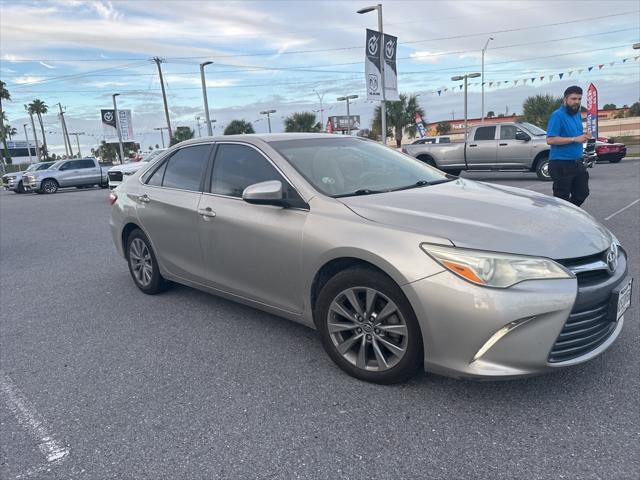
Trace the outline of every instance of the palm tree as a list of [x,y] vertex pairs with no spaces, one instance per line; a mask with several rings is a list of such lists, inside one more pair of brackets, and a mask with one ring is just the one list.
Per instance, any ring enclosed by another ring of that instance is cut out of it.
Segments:
[[[393,128],[393,132],[387,132],[388,136],[395,137],[397,148],[401,147],[403,135],[406,132],[410,138],[414,138],[416,134],[415,115],[417,111],[422,118],[425,115],[423,110],[418,104],[417,99],[417,95],[412,95],[400,94],[400,100],[394,102],[386,101],[386,115],[388,128]],[[376,107],[372,126],[372,130],[377,133],[381,133],[381,112],[380,107]]]
[[[7,100],[8,102],[11,98],[9,91],[6,88],[6,83],[0,80],[0,125],[4,125],[5,119],[6,121],[6,116],[2,108],[2,100]],[[11,157],[8,151],[8,147],[5,139],[3,134],[3,143],[4,153],[3,157],[7,163],[11,163]]]
[[439,122],[436,127],[436,133],[439,135],[445,135],[451,132],[451,123],[447,122],[442,121],[444,122]]
[[224,130],[224,135],[245,134],[251,134],[255,133],[254,129],[251,123],[244,120],[232,120]]
[[311,112],[297,112],[284,119],[285,128],[285,132],[319,132],[322,128],[320,122],[316,122],[316,116]]
[[550,115],[562,105],[562,98],[547,94],[545,95],[537,95],[529,97],[523,102],[523,115],[522,120],[546,129]]
[[4,140],[6,140],[7,135],[8,137],[10,142],[12,140],[12,136],[14,136],[18,133],[16,129],[6,122],[2,128],[0,128],[0,129],[3,141]]
[[195,131],[188,127],[176,127],[173,135],[170,141],[170,145],[174,145],[183,141],[194,138]]
[[43,149],[44,157],[47,158],[47,145],[46,141],[44,125],[43,121],[42,116],[48,112],[48,107],[45,102],[39,99],[35,99],[28,105],[27,109],[30,114],[36,114],[41,128],[42,136]]

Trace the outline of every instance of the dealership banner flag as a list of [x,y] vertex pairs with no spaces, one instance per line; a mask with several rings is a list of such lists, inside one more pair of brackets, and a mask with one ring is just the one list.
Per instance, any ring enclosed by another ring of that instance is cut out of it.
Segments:
[[[116,120],[113,109],[101,109],[101,118],[104,138],[107,143],[114,143],[119,141],[116,126]],[[132,117],[131,110],[120,110],[119,108],[118,112],[120,131],[123,142],[135,141],[132,123]]]
[[420,138],[424,138],[426,136],[424,124],[421,115],[417,112],[415,112],[415,120],[416,126],[420,136]]
[[380,48],[384,49],[384,66],[385,94],[386,100],[390,100],[395,101],[399,100],[397,81],[396,50],[397,48],[397,37],[385,34],[384,37],[384,45],[380,40],[381,34],[375,30],[366,29],[365,58],[365,78],[367,89],[367,100],[383,100],[380,58]]
[[598,138],[598,97],[597,90],[594,84],[590,83],[587,90],[587,130],[591,132],[592,138]]

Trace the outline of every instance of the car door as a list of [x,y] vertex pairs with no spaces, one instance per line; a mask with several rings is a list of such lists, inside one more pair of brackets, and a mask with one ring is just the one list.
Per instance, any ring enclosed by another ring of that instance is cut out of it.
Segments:
[[157,257],[162,266],[171,274],[184,279],[201,283],[205,283],[205,269],[201,250],[198,228],[202,218],[197,213],[212,146],[206,143],[186,146],[177,150],[169,157],[143,176],[142,194],[136,196],[136,212],[143,228],[151,242]]
[[56,179],[60,187],[71,186],[77,185],[79,175],[78,160],[71,160],[66,162],[59,167],[59,172]]
[[[200,237],[210,285],[222,290],[297,314],[302,311],[302,283],[298,277],[301,267],[301,259],[303,228],[308,215],[308,210],[302,199],[284,176],[262,152],[248,143],[217,143],[209,191],[203,194],[199,207],[200,218],[199,225]],[[269,180],[280,180],[288,197],[297,201],[297,208],[284,208],[275,206],[250,204],[242,200],[242,192],[247,186]]]
[[531,158],[531,144],[530,140],[526,141],[517,139],[518,134],[525,135],[531,140],[531,136],[513,124],[502,124],[499,128],[499,138],[497,150],[497,162],[503,167],[523,168],[530,164]]
[[90,160],[86,160],[74,160],[76,174],[74,178],[74,185],[81,186],[86,185],[90,185],[94,184],[99,183],[96,178],[94,162]]
[[466,155],[468,166],[478,168],[495,166],[497,159],[497,153],[496,126],[482,126],[476,128],[473,139],[467,142]]

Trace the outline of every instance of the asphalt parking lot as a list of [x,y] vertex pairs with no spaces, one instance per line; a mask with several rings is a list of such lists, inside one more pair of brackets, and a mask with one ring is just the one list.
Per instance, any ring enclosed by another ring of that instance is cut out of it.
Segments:
[[[153,298],[135,289],[124,261],[116,255],[109,232],[106,190],[66,190],[54,195],[20,195],[0,191],[0,305],[0,408],[1,478],[104,479],[290,479],[294,478],[351,479],[423,478],[444,479],[635,479],[640,471],[640,314],[637,283],[623,333],[610,350],[594,361],[550,375],[514,381],[477,383],[424,374],[403,385],[381,386],[360,382],[342,373],[324,353],[314,331],[279,318],[181,286]],[[629,254],[630,274],[640,280],[640,160],[625,160],[619,164],[598,164],[591,172],[591,195],[583,207],[615,233]],[[512,185],[550,194],[552,184],[537,181],[535,174],[475,173],[463,177]]]

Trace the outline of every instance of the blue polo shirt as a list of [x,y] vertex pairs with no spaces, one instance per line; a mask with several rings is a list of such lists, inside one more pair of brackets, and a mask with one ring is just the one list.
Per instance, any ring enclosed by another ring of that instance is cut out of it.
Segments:
[[[563,105],[553,112],[548,122],[547,133],[547,137],[576,137],[583,134],[582,116],[579,111],[575,116],[567,113],[565,106]],[[581,158],[583,154],[583,145],[579,142],[572,142],[572,143],[561,145],[550,145],[550,160],[577,160]]]

